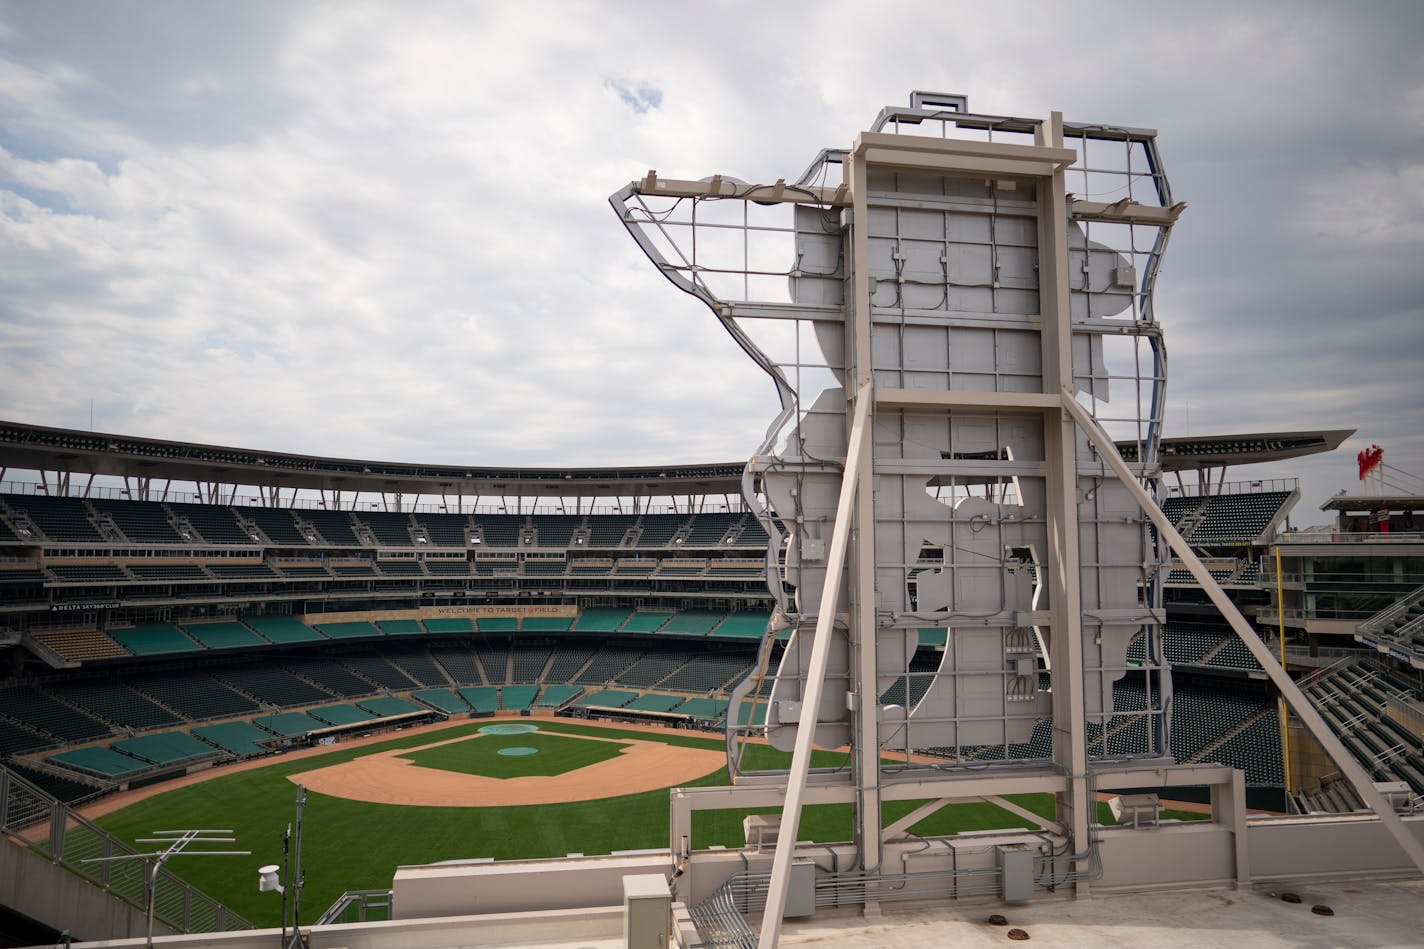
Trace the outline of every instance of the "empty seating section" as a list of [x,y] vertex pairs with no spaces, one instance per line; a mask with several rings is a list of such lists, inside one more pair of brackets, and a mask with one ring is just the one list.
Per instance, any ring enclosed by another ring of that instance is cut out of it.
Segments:
[[107,514],[128,540],[143,543],[184,543],[183,539],[169,522],[168,514],[160,504],[151,502],[115,500],[99,498],[89,500],[92,507],[101,514]]
[[512,685],[503,687],[500,691],[502,707],[508,711],[521,711],[529,708],[534,702],[540,691],[540,687],[536,685]]
[[566,571],[566,561],[559,559],[550,559],[546,560],[536,559],[526,559],[522,565],[524,575],[531,577],[538,576],[550,577],[555,576],[563,576]]
[[620,646],[608,645],[603,648],[583,672],[574,679],[575,682],[587,684],[600,684],[611,681],[642,655],[642,649]]
[[[1291,492],[1276,491],[1217,495],[1206,497],[1169,498],[1161,502],[1162,509],[1194,544],[1207,545],[1253,541],[1267,529],[1291,496]],[[1186,525],[1181,522],[1188,517]]]
[[316,628],[326,636],[332,639],[355,639],[379,637],[383,634],[375,625],[369,622],[339,622],[335,623],[316,623]]
[[363,699],[358,702],[358,706],[376,714],[380,717],[391,717],[425,711],[421,706],[404,699],[393,697],[382,696],[378,697]]
[[497,689],[490,686],[480,687],[463,687],[456,690],[459,695],[474,713],[492,713],[499,710],[500,704],[500,697]]
[[619,547],[630,529],[637,523],[637,517],[632,515],[599,515],[589,517],[589,546],[598,548]]
[[205,542],[212,544],[239,544],[250,545],[256,542],[242,529],[231,508],[205,504],[168,502],[167,506],[175,516],[186,519]]
[[512,681],[526,683],[542,681],[542,673],[553,651],[553,644],[525,644],[516,642],[511,649],[512,669]]
[[49,756],[49,761],[103,777],[113,779],[119,778],[149,770],[154,765],[102,747],[88,747],[65,751]]
[[355,534],[350,514],[343,511],[303,510],[297,516],[311,524],[318,534],[329,546],[361,546]]
[[116,741],[111,744],[112,749],[157,765],[167,766],[193,763],[215,757],[217,753],[211,746],[181,731],[171,731],[152,734]]
[[675,614],[668,612],[649,612],[639,611],[630,616],[623,626],[622,631],[632,633],[650,633],[655,632],[671,619]]
[[694,656],[684,666],[658,684],[664,690],[692,693],[710,692],[722,689],[734,680],[742,678],[752,665],[753,657],[750,653],[734,652],[730,653],[710,653]]
[[566,682],[572,680],[576,673],[586,665],[596,651],[595,647],[584,647],[561,645],[556,651],[549,665],[546,680],[552,682]]
[[405,644],[404,646],[387,648],[382,652],[385,658],[418,684],[427,687],[444,687],[450,685],[449,681],[428,653],[417,644]]
[[324,639],[322,635],[295,618],[288,616],[242,616],[240,621],[255,630],[271,642],[279,644],[320,641]]
[[260,716],[252,720],[254,724],[281,737],[298,737],[313,731],[321,730],[330,726],[301,712],[287,712],[271,715]]
[[613,563],[610,559],[592,558],[571,559],[568,563],[568,575],[575,578],[598,577],[608,577],[613,567]]
[[220,622],[216,623],[188,624],[181,627],[186,634],[207,648],[212,649],[239,648],[268,645],[267,641],[242,624],[235,622]]
[[170,564],[128,564],[127,569],[132,576],[139,580],[158,581],[204,581],[211,582],[211,579],[200,565],[188,563],[172,563]]
[[691,529],[682,547],[717,547],[724,537],[741,518],[742,514],[716,513],[706,513],[693,516]]
[[130,655],[129,651],[104,633],[91,629],[65,630],[36,630],[31,633],[32,638],[44,645],[66,660],[81,660],[119,657]]
[[666,654],[649,654],[638,660],[620,674],[617,679],[620,684],[645,688],[656,684],[686,663],[688,657],[680,652]]
[[267,753],[268,749],[263,743],[273,740],[271,734],[247,722],[230,722],[225,723],[194,727],[192,734],[229,753],[241,757],[245,757]]
[[537,545],[543,547],[566,548],[571,545],[574,532],[582,525],[583,517],[578,515],[537,515],[532,518],[534,528],[537,532]]
[[654,712],[669,712],[676,708],[684,702],[684,697],[657,693],[648,693],[637,697],[623,707],[631,710]]
[[29,686],[16,686],[0,691],[0,713],[32,729],[42,731],[67,742],[78,742],[108,735],[112,731],[109,725],[88,716]]
[[81,564],[69,565],[49,564],[48,569],[58,581],[74,583],[116,583],[127,582],[129,577],[120,566],[109,564]]
[[641,531],[635,546],[644,548],[660,548],[668,545],[687,522],[689,518],[685,515],[657,514],[659,515],[644,515],[640,523]]
[[446,577],[450,576],[465,577],[470,576],[471,570],[469,562],[464,560],[427,560],[424,565],[427,573],[432,576]]
[[325,702],[332,698],[331,694],[304,680],[285,671],[253,665],[247,666],[227,667],[214,671],[215,677],[263,703],[278,707],[287,707]]
[[1179,761],[1194,761],[1205,749],[1265,707],[1265,699],[1259,696],[1245,695],[1221,689],[1195,687],[1175,689],[1173,697],[1174,710],[1171,721],[1170,746]]
[[467,531],[470,524],[470,517],[462,515],[438,514],[418,514],[416,520],[425,527],[432,544],[436,546],[464,548],[468,546]]
[[0,718],[0,756],[20,753],[56,744],[57,740],[53,737],[41,735],[16,723]]
[[1205,755],[1205,759],[1241,769],[1245,772],[1247,785],[1279,786],[1284,784],[1279,721],[1275,709],[1268,707],[1251,723]]
[[660,627],[660,632],[687,635],[706,635],[715,627],[726,619],[727,613],[695,610],[686,610],[676,614]]
[[128,684],[191,720],[200,720],[234,716],[258,710],[259,706],[251,699],[218,683],[209,677],[199,675],[178,677],[155,673],[128,679]]
[[518,628],[518,621],[516,617],[510,616],[481,616],[476,619],[476,627],[479,632],[492,632],[496,633],[507,632],[516,632]]
[[486,681],[490,683],[501,683],[509,681],[508,670],[509,647],[506,641],[479,640],[474,643],[475,652],[485,673]]
[[227,581],[236,580],[267,580],[276,578],[277,574],[267,562],[251,562],[249,563],[210,563],[206,565],[209,572],[218,579]]
[[1235,636],[1229,628],[1191,623],[1170,622],[1165,625],[1163,632],[1163,648],[1166,660],[1171,664],[1190,665],[1201,664],[1205,656],[1220,645],[1226,636]]
[[180,724],[180,718],[124,685],[109,679],[99,679],[50,684],[48,690],[68,703],[79,707],[96,716],[118,725],[139,730]]
[[474,520],[482,532],[482,547],[513,548],[519,546],[520,534],[525,518],[518,515],[475,515]]
[[410,514],[383,512],[367,512],[363,511],[356,514],[356,519],[365,524],[381,546],[409,547],[414,545],[410,530]]
[[424,620],[423,624],[427,632],[434,634],[459,633],[469,633],[473,631],[472,620],[467,617],[452,617],[450,618],[433,618]]
[[386,636],[411,635],[424,635],[425,630],[417,620],[388,620],[378,621],[376,625]]
[[240,516],[254,522],[261,532],[274,544],[288,546],[307,546],[308,542],[305,536],[299,531],[290,511],[276,508],[256,507],[238,507],[233,510]]
[[730,614],[709,633],[711,637],[742,639],[760,639],[766,632],[770,618],[769,614],[753,612],[739,612]]
[[91,523],[89,511],[82,500],[73,498],[36,496],[6,496],[5,500],[12,512],[24,512],[46,538],[53,541],[69,542],[102,543],[104,538]]
[[677,708],[678,712],[700,720],[715,721],[721,719],[725,714],[728,702],[724,699],[699,697],[689,699]]
[[283,663],[290,672],[312,682],[335,695],[351,698],[371,694],[377,691],[376,687],[330,658],[313,656],[283,657]]
[[424,689],[411,692],[411,697],[420,701],[439,711],[452,715],[465,713],[469,710],[466,705],[454,691],[449,689]]
[[329,563],[330,572],[338,579],[352,579],[371,578],[378,575],[375,566],[368,562],[359,563]]
[[315,564],[295,564],[281,563],[279,566],[282,577],[290,579],[325,579],[333,576],[325,565]]
[[376,565],[383,576],[394,577],[422,576],[423,572],[419,562],[412,560],[380,560]]
[[614,632],[627,620],[631,613],[629,609],[617,608],[591,607],[583,610],[572,628],[576,631],[605,632]]
[[167,623],[148,623],[122,629],[112,629],[108,631],[111,637],[124,646],[136,656],[156,655],[200,651],[203,647],[189,638],[177,627]]
[[358,724],[376,719],[378,715],[352,704],[337,704],[323,707],[307,709],[305,713],[315,719],[333,726],[344,726]]
[[604,689],[587,694],[578,699],[574,704],[579,707],[622,708],[636,697],[637,693],[628,691]]
[[474,657],[467,648],[455,644],[441,643],[433,643],[430,648],[431,654],[455,683],[466,685],[478,685],[484,681]]
[[[569,684],[548,685],[533,706],[539,708],[558,708],[573,700],[583,693],[583,687]],[[505,688],[505,708],[510,709],[509,696],[510,688]]]
[[[740,727],[750,725],[757,727],[765,725],[767,702],[743,702],[738,706],[737,723]],[[709,701],[703,699],[691,701]]]
[[572,626],[575,618],[569,617],[527,617],[522,620],[521,629],[526,632],[555,632],[568,631]]
[[1244,643],[1232,632],[1225,638],[1220,650],[1210,657],[1207,661],[1207,666],[1252,670],[1257,670],[1261,668]]
[[410,678],[379,656],[367,654],[342,655],[341,660],[344,664],[364,678],[373,681],[384,688],[396,691],[405,691],[417,686]]

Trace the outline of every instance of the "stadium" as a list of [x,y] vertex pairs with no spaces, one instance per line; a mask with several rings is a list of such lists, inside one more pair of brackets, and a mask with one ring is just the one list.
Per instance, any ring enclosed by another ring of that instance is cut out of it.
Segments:
[[[897,914],[916,913],[916,926],[977,927],[991,903],[1017,924],[1044,933],[1066,897],[1142,901],[1183,891],[1235,890],[1257,927],[1292,926],[1327,945],[1338,937],[1325,912],[1303,922],[1266,891],[1312,887],[1336,900],[1367,885],[1379,944],[1405,940],[1424,858],[1424,545],[1413,522],[1419,491],[1336,496],[1327,528],[1298,530],[1296,460],[1338,449],[1350,430],[1179,437],[1164,433],[1165,344],[1151,298],[1169,232],[1180,214],[1150,130],[972,113],[962,96],[914,93],[909,107],[886,107],[850,149],[823,149],[803,174],[755,185],[716,175],[693,181],[646,176],[609,200],[660,276],[703,302],[777,386],[783,408],[749,462],[603,468],[489,467],[354,460],[0,422],[0,808],[12,942],[141,939],[147,928],[233,946],[265,944],[295,921],[311,946],[890,944]],[[222,828],[248,855],[154,862],[140,841],[174,829]],[[256,869],[281,864],[285,891],[258,892]],[[1265,463],[1279,478],[1230,480],[1228,468]],[[1113,204],[1072,197],[1112,190],[1126,194]]]

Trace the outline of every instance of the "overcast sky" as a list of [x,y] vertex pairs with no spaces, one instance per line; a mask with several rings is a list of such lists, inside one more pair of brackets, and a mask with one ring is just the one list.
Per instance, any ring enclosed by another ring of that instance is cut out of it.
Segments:
[[1299,525],[1325,520],[1311,508],[1354,480],[1353,452],[1377,441],[1391,463],[1424,476],[1424,3],[1163,4],[737,3],[0,3],[0,418],[83,428],[107,431],[278,450],[396,460],[503,465],[721,461],[747,458],[776,410],[774,390],[704,310],[653,271],[605,203],[609,193],[650,169],[687,178],[719,172],[756,182],[796,176],[822,146],[846,146],[884,104],[907,104],[910,89],[964,92],[974,111],[1156,127],[1176,198],[1190,205],[1173,235],[1156,301],[1171,352],[1168,435],[1357,427],[1345,451],[1267,473],[1307,478]]

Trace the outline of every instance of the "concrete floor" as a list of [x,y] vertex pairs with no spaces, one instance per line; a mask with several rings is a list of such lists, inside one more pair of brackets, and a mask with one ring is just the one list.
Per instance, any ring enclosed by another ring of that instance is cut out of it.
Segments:
[[[1041,902],[1021,907],[987,904],[976,907],[898,909],[889,903],[880,919],[822,913],[806,921],[787,921],[781,941],[782,946],[822,946],[842,949],[918,949],[929,946],[977,947],[1019,945],[1006,935],[1011,928],[1023,929],[1034,946],[1077,947],[1200,947],[1204,949],[1258,949],[1365,947],[1424,947],[1424,881],[1395,882],[1322,884],[1293,886],[1263,885],[1243,890],[1191,891],[1130,895],[1095,895],[1091,899]],[[994,912],[1007,917],[1008,926],[990,926],[985,919]],[[1325,918],[1310,911],[1314,904],[1328,905],[1336,915]],[[1286,903],[1277,895],[1287,889],[1302,897],[1299,904]]]

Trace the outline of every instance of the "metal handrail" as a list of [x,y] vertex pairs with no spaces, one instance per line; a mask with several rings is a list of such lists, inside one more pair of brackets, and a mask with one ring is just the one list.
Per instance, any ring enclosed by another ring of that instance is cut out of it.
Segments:
[[[368,921],[370,910],[384,910],[387,919],[393,904],[393,890],[370,890],[346,891],[326,910],[319,916],[313,925],[319,926],[347,922],[363,922]],[[352,908],[356,909],[356,920],[347,919],[346,915]]]
[[[104,858],[139,854],[134,848],[72,810],[67,804],[0,764],[0,831],[25,847],[90,882],[109,895],[143,911],[147,908],[146,867],[140,860],[112,861]],[[223,932],[256,928],[251,922],[164,868],[160,868],[155,879],[154,917],[173,930],[185,933]]]

